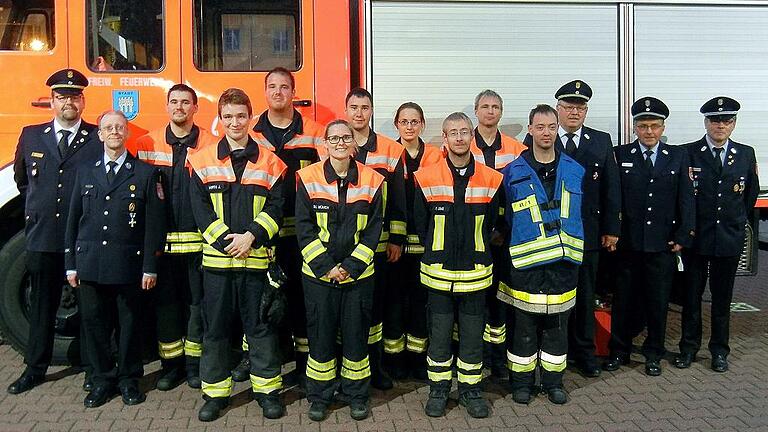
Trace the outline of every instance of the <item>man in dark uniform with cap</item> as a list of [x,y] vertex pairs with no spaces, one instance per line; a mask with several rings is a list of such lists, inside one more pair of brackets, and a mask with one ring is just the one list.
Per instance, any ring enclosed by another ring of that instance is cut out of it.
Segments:
[[[84,75],[74,69],[63,69],[51,75],[46,83],[51,89],[51,104],[54,114],[54,120],[42,124],[27,126],[22,130],[16,151],[14,165],[14,178],[25,206],[26,263],[31,283],[30,329],[25,356],[26,369],[20,377],[7,388],[10,394],[23,393],[43,382],[52,357],[54,340],[54,326],[64,284],[64,233],[67,222],[68,207],[77,168],[83,161],[95,159],[102,149],[96,133],[96,126],[80,120],[86,103],[82,90],[89,85]],[[86,365],[85,389],[90,390],[89,369]],[[81,336],[80,341],[82,349],[85,341]]]
[[711,369],[717,372],[725,372],[728,368],[727,357],[729,353],[729,316],[735,275],[744,242],[746,224],[754,208],[759,190],[755,153],[752,147],[734,142],[729,138],[735,127],[740,104],[732,98],[721,96],[707,101],[699,111],[704,115],[705,137],[686,145],[692,166],[689,173],[693,181],[696,204],[696,235],[692,248],[683,254],[685,273],[685,289],[682,320],[682,333],[679,345],[680,353],[674,361],[677,368],[689,368],[701,345],[702,333],[701,305],[702,297],[708,278],[711,295],[711,333],[709,348],[712,356]]
[[617,147],[615,153],[621,176],[622,208],[621,239],[618,243],[619,253],[619,266],[612,310],[612,332],[609,344],[610,355],[602,368],[614,372],[623,364],[628,364],[632,346],[632,329],[638,308],[643,311],[646,318],[648,333],[641,350],[646,359],[645,374],[652,376],[661,375],[660,361],[665,353],[664,345],[669,297],[677,260],[676,254],[692,244],[695,224],[693,185],[689,175],[689,157],[685,147],[673,146],[661,141],[669,111],[664,102],[652,97],[642,97],[630,107],[637,139],[631,143]]
[[[598,377],[601,370],[595,356],[594,335],[595,331],[594,300],[598,266],[601,247],[610,252],[615,251],[620,231],[619,217],[621,197],[619,173],[613,152],[613,145],[609,134],[584,125],[588,109],[588,102],[593,94],[591,87],[582,80],[573,80],[561,86],[554,95],[558,101],[556,107],[560,123],[556,145],[579,163],[585,170],[582,187],[582,220],[584,227],[584,251],[583,260],[579,269],[578,288],[576,292],[576,305],[569,319],[569,354],[582,374],[588,377]],[[525,140],[530,147],[531,139],[529,134]]]

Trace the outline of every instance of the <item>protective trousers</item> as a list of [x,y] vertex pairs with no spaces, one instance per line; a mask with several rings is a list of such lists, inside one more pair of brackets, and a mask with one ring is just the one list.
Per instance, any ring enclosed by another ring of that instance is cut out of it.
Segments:
[[333,400],[338,365],[337,358],[337,338],[340,332],[342,354],[340,392],[348,396],[350,400],[367,401],[371,371],[368,354],[368,338],[372,309],[374,285],[373,278],[367,278],[355,283],[340,285],[333,285],[305,277],[303,279],[307,317],[309,344],[309,356],[306,369],[307,377],[307,397],[310,402],[322,402],[329,405]]
[[486,294],[483,290],[459,295],[429,289],[427,296],[429,328],[429,343],[427,361],[428,378],[430,387],[450,389],[454,362],[451,344],[455,317],[457,316],[459,334],[457,367],[459,394],[479,388],[482,380],[482,358],[485,302]]
[[[508,247],[491,245],[490,249],[493,260],[493,281],[491,287],[486,290],[486,321],[483,335],[484,345],[484,364],[495,369],[499,368],[503,369],[506,363],[505,346],[507,339],[507,333],[511,334],[512,329],[508,328],[507,305],[496,298],[499,283],[508,277],[511,263]],[[509,244],[507,238],[505,244]]]
[[383,325],[386,297],[386,293],[390,286],[392,268],[391,263],[388,263],[386,253],[376,253],[374,256],[374,280],[372,312],[368,337],[368,350],[371,366],[371,371],[374,377],[383,375],[382,363],[383,347]]
[[[384,325],[383,331],[384,337],[384,351],[387,364],[396,367],[405,367],[407,362],[410,368],[423,367],[427,348],[427,318],[426,307],[427,291],[421,284],[419,278],[419,270],[421,255],[415,254],[403,254],[400,260],[390,266],[393,275],[398,275],[390,278],[390,286],[386,293]],[[407,352],[411,354],[407,360],[404,355]]]
[[578,283],[576,293],[576,302],[569,319],[569,349],[572,359],[578,362],[589,363],[595,363],[595,346],[594,339],[595,329],[594,300],[600,251],[584,251],[582,263],[579,268]]
[[276,260],[286,275],[288,280],[283,287],[287,298],[287,318],[285,322],[292,339],[297,371],[301,372],[305,369],[309,348],[307,334],[306,312],[305,307],[301,271],[300,267],[302,258],[295,235],[280,238],[277,243]]
[[200,367],[203,395],[210,398],[231,396],[233,381],[230,375],[231,355],[231,346],[230,339],[239,314],[249,348],[250,368],[250,379],[253,391],[256,395],[277,392],[282,388],[277,334],[269,324],[262,322],[259,316],[260,303],[266,282],[266,273],[262,271],[217,271],[204,269],[204,292],[202,304],[202,314],[204,326],[203,346]]
[[516,319],[513,348],[513,352],[508,353],[508,359],[512,373],[511,382],[513,390],[525,387],[532,387],[535,383],[535,370],[538,363],[541,367],[541,385],[545,391],[551,388],[562,387],[562,379],[566,365],[568,345],[568,318],[570,311],[552,314],[536,314],[517,309],[515,313]]
[[203,330],[202,325],[201,308],[203,276],[201,268],[202,253],[188,253],[186,254],[165,254],[158,260],[158,282],[154,290],[157,322],[157,332],[160,358],[164,368],[181,366],[182,355],[187,356],[187,364],[197,367],[201,355]]

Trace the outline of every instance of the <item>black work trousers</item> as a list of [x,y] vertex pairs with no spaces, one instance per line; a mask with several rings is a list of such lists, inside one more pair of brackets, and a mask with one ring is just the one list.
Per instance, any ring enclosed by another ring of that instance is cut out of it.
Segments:
[[458,322],[459,339],[458,344],[458,357],[456,364],[459,391],[460,395],[467,391],[480,388],[482,379],[482,361],[485,302],[486,294],[484,290],[463,294],[457,294],[439,291],[425,287],[428,291],[427,298],[429,334],[429,345],[427,355],[427,373],[430,387],[450,389],[454,359],[452,348],[452,337],[454,322]]
[[177,365],[178,360],[183,359],[182,355],[199,360],[201,354],[203,329],[202,325],[201,308],[203,276],[201,267],[202,253],[189,253],[185,254],[165,254],[158,260],[158,274],[157,285],[154,289],[157,322],[156,320],[159,353],[163,366]]
[[609,346],[612,355],[627,357],[631,354],[633,331],[637,320],[645,316],[647,335],[642,347],[642,352],[647,360],[660,360],[666,352],[664,344],[665,340],[668,303],[676,265],[676,254],[669,252],[648,252],[620,251],[616,287],[614,295],[611,316],[611,335]]
[[427,316],[426,307],[427,291],[419,282],[421,254],[403,254],[399,261],[390,265],[390,271],[394,277],[390,278],[390,284],[385,294],[384,339],[384,351],[388,358],[388,364],[403,366],[404,359],[401,354],[406,351],[418,354],[425,354],[427,346]]
[[[143,365],[141,355],[142,339],[140,333],[143,303],[139,281],[131,284],[110,285],[87,281],[81,281],[79,288],[80,294],[80,308],[87,341],[87,353],[89,361],[93,368],[92,379],[94,386],[136,386],[143,373]],[[117,365],[112,354],[112,336],[114,332],[117,343]]]
[[513,347],[514,351],[509,356],[512,371],[511,378],[512,388],[532,387],[535,383],[535,373],[537,364],[541,367],[541,385],[544,390],[562,387],[562,379],[567,362],[568,338],[568,318],[570,311],[551,314],[537,314],[515,309],[516,320]]
[[593,251],[584,251],[582,263],[579,268],[575,307],[571,311],[568,328],[570,358],[582,363],[594,363],[596,349],[594,340],[595,328],[595,317],[594,313],[595,297],[595,291],[600,251],[596,250]]
[[260,319],[259,313],[261,299],[267,282],[265,271],[223,271],[204,269],[204,291],[202,305],[202,314],[204,326],[203,347],[200,365],[200,373],[203,394],[210,398],[231,396],[233,383],[230,375],[231,353],[230,339],[239,314],[249,349],[250,367],[250,378],[253,392],[257,395],[277,393],[282,387],[277,333],[271,326]]
[[291,334],[297,361],[297,370],[301,372],[306,362],[306,357],[309,350],[307,335],[307,328],[301,268],[302,258],[295,235],[280,238],[277,243],[276,254],[276,261],[287,276],[287,281],[282,288],[286,294],[287,300],[287,318],[285,322],[287,330]]
[[711,294],[711,334],[708,348],[712,355],[728,355],[730,351],[729,344],[729,334],[730,306],[732,298],[734,281],[740,256],[726,257],[719,257],[703,255],[692,253],[683,253],[683,260],[685,271],[685,285],[682,320],[682,333],[679,345],[680,353],[690,353],[695,355],[701,346],[702,334],[702,296],[708,281]]
[[[59,308],[62,295],[62,288],[66,283],[63,253],[34,252],[26,251],[26,265],[31,284],[29,321],[30,325],[24,362],[27,366],[24,374],[35,375],[45,375],[52,358],[55,334],[56,315]],[[80,328],[80,363],[86,371],[90,374],[86,345],[85,331],[81,323]],[[78,290],[74,290],[74,295],[79,296]]]
[[311,278],[303,277],[309,344],[309,354],[306,371],[307,377],[307,397],[310,402],[332,403],[336,387],[336,375],[338,367],[337,354],[337,338],[340,333],[342,354],[339,391],[353,401],[367,401],[369,396],[369,387],[371,371],[368,353],[368,338],[373,305],[374,280],[370,277],[356,282],[344,284],[330,284]]
[[[508,334],[512,335],[514,320],[507,318],[507,305],[496,297],[499,283],[508,283],[511,263],[508,246],[500,246],[490,245],[493,262],[493,281],[491,287],[486,290],[486,319],[483,336],[485,347],[484,365],[503,368],[505,364],[505,348]],[[507,237],[504,244],[509,245]]]

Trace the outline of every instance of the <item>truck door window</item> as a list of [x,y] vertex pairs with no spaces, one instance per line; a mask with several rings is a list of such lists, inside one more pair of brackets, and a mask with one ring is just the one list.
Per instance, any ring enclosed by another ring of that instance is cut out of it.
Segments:
[[279,66],[292,70],[298,70],[301,64],[299,0],[262,0],[247,2],[234,2],[230,0],[195,0],[195,43],[194,58],[195,64],[201,71],[267,71]]
[[23,51],[34,51],[41,52],[53,49],[55,40],[53,24],[54,0],[0,0],[0,50]]
[[162,69],[164,62],[164,42],[163,35],[164,27],[163,0],[149,0],[138,2],[132,2],[112,0],[86,0],[87,42],[87,62],[92,71],[148,71]]

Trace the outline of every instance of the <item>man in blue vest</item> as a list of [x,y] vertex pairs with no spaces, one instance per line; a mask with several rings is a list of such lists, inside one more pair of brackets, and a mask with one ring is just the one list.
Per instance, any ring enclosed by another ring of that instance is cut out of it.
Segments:
[[565,404],[568,399],[562,383],[568,348],[568,316],[575,303],[579,266],[583,260],[584,236],[581,214],[582,183],[584,168],[555,145],[559,125],[557,111],[549,105],[537,105],[530,113],[528,130],[532,138],[532,146],[503,170],[507,202],[506,216],[511,227],[510,254],[512,267],[509,286],[499,285],[498,298],[514,307],[515,323],[512,351],[508,353],[514,402],[529,404],[535,394],[535,375],[537,364],[541,367],[541,386],[552,403]]

